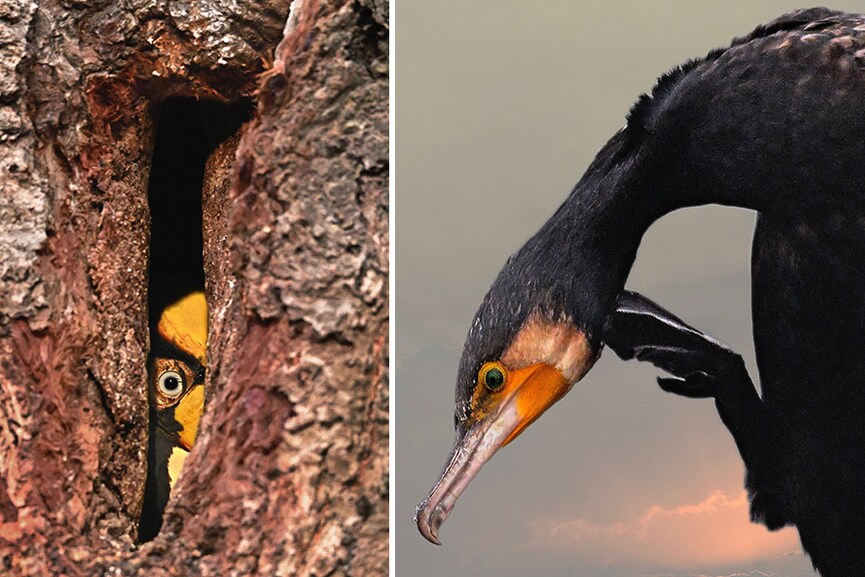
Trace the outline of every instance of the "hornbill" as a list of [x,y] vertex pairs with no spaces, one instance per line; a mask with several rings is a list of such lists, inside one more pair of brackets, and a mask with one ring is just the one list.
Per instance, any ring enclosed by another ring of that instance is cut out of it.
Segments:
[[[589,371],[606,343],[623,357],[651,361],[674,376],[660,381],[664,389],[687,396],[712,397],[746,464],[752,518],[773,529],[794,523],[815,566],[824,576],[865,575],[865,261],[865,16],[817,8],[788,13],[698,60],[691,61],[662,76],[650,94],[641,96],[629,113],[626,126],[609,140],[555,214],[507,261],[480,305],[469,330],[458,370],[455,415],[456,443],[438,482],[418,506],[415,519],[423,536],[437,544],[439,528],[468,484],[498,449],[513,440]],[[762,394],[758,395],[739,355],[640,296],[623,290],[644,231],[661,216],[680,208],[713,203],[758,211],[752,257],[753,329]]]
[[160,317],[152,341],[148,380],[148,395],[150,414],[148,469],[141,520],[139,526],[139,542],[153,539],[161,528],[162,516],[172,488],[179,476],[184,462],[195,441],[199,422],[204,405],[204,387],[207,329],[207,306],[203,292],[193,292],[165,308]]

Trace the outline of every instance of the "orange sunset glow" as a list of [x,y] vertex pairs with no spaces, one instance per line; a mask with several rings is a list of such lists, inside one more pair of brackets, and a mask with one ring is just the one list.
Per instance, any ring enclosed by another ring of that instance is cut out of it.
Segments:
[[532,547],[603,564],[607,562],[663,565],[675,568],[749,562],[761,559],[777,558],[792,554],[802,554],[797,534],[792,528],[770,533],[764,527],[749,522],[747,496],[745,492],[735,496],[729,496],[720,491],[714,491],[702,502],[682,505],[671,509],[655,506],[632,518],[608,524],[598,524],[586,519],[545,518],[532,521]]

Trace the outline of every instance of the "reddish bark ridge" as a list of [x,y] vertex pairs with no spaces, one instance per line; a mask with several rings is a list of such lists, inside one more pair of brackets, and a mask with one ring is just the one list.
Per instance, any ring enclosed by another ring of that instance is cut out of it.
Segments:
[[[387,279],[387,127],[387,4],[373,0],[315,2],[287,2],[107,2],[7,0],[0,5],[0,498],[0,573],[7,575],[382,575],[387,569],[388,510]],[[167,96],[187,96],[233,101],[256,93],[259,105],[254,119],[210,158],[204,192],[205,265],[211,317],[207,406],[196,445],[167,511],[162,534],[144,546],[134,544],[146,467],[147,256],[149,225],[147,182],[155,112]]]

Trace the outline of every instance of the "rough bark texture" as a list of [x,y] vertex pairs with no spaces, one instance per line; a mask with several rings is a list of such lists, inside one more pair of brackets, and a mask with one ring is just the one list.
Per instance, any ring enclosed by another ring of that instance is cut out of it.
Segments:
[[[16,575],[192,574],[213,575],[379,575],[387,571],[387,126],[387,3],[359,0],[294,2],[289,18],[289,1],[157,1],[97,2],[8,0],[0,5],[0,448],[0,573]],[[155,111],[165,98],[178,95],[231,101],[257,95],[256,117],[210,158],[204,193],[205,266],[211,318],[207,407],[197,443],[169,507],[161,536],[142,547],[134,544],[146,464],[147,257],[149,226],[147,183]]]

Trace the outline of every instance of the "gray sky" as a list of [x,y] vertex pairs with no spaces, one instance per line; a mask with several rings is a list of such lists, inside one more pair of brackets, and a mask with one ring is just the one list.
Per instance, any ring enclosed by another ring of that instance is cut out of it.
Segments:
[[[710,400],[687,400],[663,394],[654,383],[654,368],[620,361],[608,350],[593,371],[522,436],[493,458],[466,492],[441,532],[442,548],[424,542],[411,521],[414,507],[435,482],[453,441],[453,393],[457,362],[472,315],[503,262],[555,211],[598,150],[624,122],[625,114],[641,92],[649,91],[658,75],[689,58],[700,56],[799,4],[788,2],[475,2],[399,0],[396,12],[396,436],[396,563],[398,575],[520,576],[525,575],[728,575],[733,572],[787,576],[814,576],[793,529],[773,533],[749,523],[742,485],[744,467]],[[706,207],[676,212],[656,224],[645,237],[627,287],[642,292],[742,352],[755,376],[750,328],[749,257],[754,214],[730,208]],[[832,7],[855,10],[855,2],[841,2]]]

